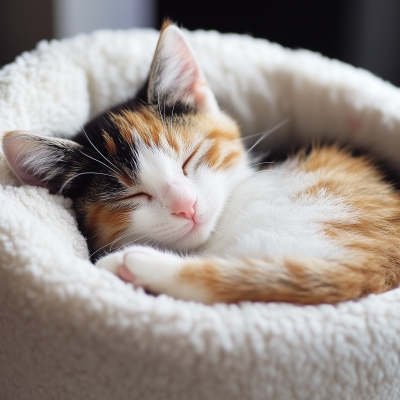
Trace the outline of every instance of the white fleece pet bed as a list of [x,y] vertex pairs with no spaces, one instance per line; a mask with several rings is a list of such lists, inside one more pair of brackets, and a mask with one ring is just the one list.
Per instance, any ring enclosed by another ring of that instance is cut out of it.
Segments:
[[[99,270],[88,261],[88,250],[74,220],[69,200],[35,187],[21,187],[7,166],[0,150],[0,400],[74,400],[171,399],[272,400],[400,399],[400,289],[340,305],[300,306],[285,304],[251,304],[207,306],[175,300],[166,296],[153,297],[133,289],[105,270]],[[368,73],[306,51],[291,51],[265,41],[236,35],[223,35],[213,32],[195,32],[188,35],[220,104],[240,122],[245,134],[257,132],[288,117],[291,121],[265,143],[266,148],[309,142],[319,136],[340,140],[344,139],[372,150],[400,169],[400,91]],[[158,35],[154,30],[104,31],[59,42],[41,43],[36,51],[24,54],[0,72],[0,133],[17,128],[47,134],[71,135],[92,116],[114,104],[133,95],[147,75]]]

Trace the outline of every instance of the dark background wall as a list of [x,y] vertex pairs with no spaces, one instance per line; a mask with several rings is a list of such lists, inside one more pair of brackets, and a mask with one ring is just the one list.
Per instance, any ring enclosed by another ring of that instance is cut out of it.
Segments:
[[400,0],[244,0],[240,1],[212,0],[193,1],[181,0],[158,0],[158,19],[159,25],[165,15],[189,29],[214,29],[224,32],[247,33],[256,37],[265,38],[291,48],[304,48],[319,52],[329,57],[338,59],[369,70],[400,87]]
[[[229,0],[158,0],[156,10],[157,28],[161,25],[163,18],[169,17],[188,29],[214,29],[224,32],[244,33],[270,40],[292,48],[307,48],[369,70],[400,87],[400,0]],[[0,66],[10,62],[23,51],[32,49],[39,40],[54,38],[54,8],[55,0],[0,0]],[[72,0],[56,0],[67,2]],[[96,13],[95,7],[91,12]]]
[[16,56],[22,52],[34,48],[37,42],[43,39],[51,39],[53,36],[53,24],[52,17],[53,13],[52,4],[52,0],[0,0],[0,66],[13,61]]
[[189,29],[215,29],[222,32],[230,32],[245,33],[257,37],[266,38],[270,40],[292,48],[306,48],[318,51],[330,57],[343,58],[342,37],[342,25],[345,15],[345,5],[347,0],[310,0],[306,1],[290,0],[269,1],[251,0],[236,1],[206,0],[196,2],[184,0],[159,0],[159,25],[164,16],[168,16],[173,20]]

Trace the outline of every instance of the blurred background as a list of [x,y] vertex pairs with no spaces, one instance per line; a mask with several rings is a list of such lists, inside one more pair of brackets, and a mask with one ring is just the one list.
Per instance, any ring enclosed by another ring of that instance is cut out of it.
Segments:
[[159,28],[164,17],[169,17],[180,25],[190,29],[213,29],[223,32],[245,33],[257,37],[265,38],[291,48],[306,48],[369,70],[400,87],[400,0],[248,0],[244,1],[224,0],[0,0],[0,66],[12,62],[17,55],[26,50],[30,50],[42,39],[62,38],[103,28],[122,29],[133,27],[150,27]]

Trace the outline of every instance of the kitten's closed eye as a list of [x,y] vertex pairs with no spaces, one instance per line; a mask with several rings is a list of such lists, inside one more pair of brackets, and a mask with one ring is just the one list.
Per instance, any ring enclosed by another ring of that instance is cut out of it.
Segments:
[[186,160],[183,164],[182,167],[183,172],[186,177],[187,175],[187,170],[190,163],[193,160],[199,149],[201,144],[200,143]]
[[118,201],[128,200],[135,199],[144,199],[149,201],[152,200],[153,197],[150,195],[144,192],[140,192],[138,193],[132,194],[128,194],[118,199]]

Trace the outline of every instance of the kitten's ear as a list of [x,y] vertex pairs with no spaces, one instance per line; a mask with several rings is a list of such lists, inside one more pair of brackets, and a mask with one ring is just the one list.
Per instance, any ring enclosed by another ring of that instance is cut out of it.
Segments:
[[206,112],[214,113],[219,111],[216,100],[209,86],[197,60],[195,55],[180,29],[174,25],[172,25],[170,21],[166,21],[162,28],[152,64],[149,79],[147,94],[147,99],[149,104],[165,105],[171,107],[178,101],[190,107]]
[[62,139],[43,136],[28,132],[18,131],[13,131],[5,134],[3,141],[3,149],[8,163],[13,171],[22,183],[49,188],[51,193],[57,193],[69,176],[72,169],[73,161],[76,157],[76,153],[81,146],[73,141]]

